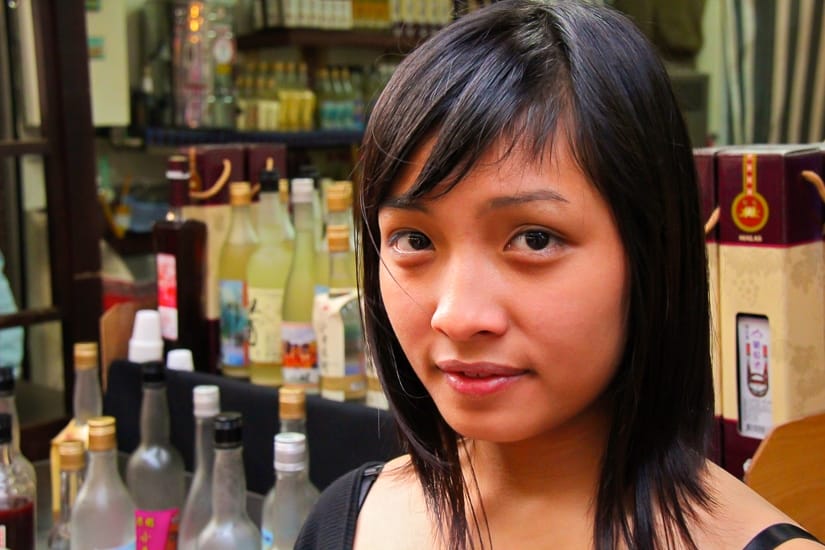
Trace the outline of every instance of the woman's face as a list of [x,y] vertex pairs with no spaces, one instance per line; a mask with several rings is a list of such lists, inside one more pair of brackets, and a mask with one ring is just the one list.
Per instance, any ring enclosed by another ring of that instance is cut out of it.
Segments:
[[522,441],[558,429],[593,409],[616,372],[625,341],[627,266],[622,243],[608,206],[575,163],[567,147],[558,140],[551,157],[540,166],[517,151],[500,161],[499,151],[492,151],[455,187],[442,197],[409,203],[398,199],[412,186],[430,150],[429,143],[421,147],[379,213],[382,265],[380,275],[381,294],[392,326],[407,357],[445,419],[461,436],[496,442]]

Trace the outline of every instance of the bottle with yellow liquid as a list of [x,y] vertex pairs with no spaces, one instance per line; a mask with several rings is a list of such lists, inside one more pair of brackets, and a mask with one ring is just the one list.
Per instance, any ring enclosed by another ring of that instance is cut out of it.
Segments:
[[313,223],[313,180],[309,178],[297,178],[292,181],[292,202],[294,210],[295,244],[293,259],[285,289],[282,322],[283,360],[283,375],[285,383],[302,386],[307,393],[319,393],[319,372],[317,360],[317,343],[312,323],[312,316],[315,286],[316,260]]
[[250,379],[255,384],[270,386],[279,386],[283,383],[282,370],[281,317],[283,306],[284,289],[289,272],[292,253],[292,245],[285,235],[280,202],[278,172],[274,171],[263,171],[260,176],[261,190],[259,225],[260,247],[250,256],[247,273],[250,333],[249,337]]
[[246,379],[249,375],[249,328],[248,317],[247,268],[250,257],[258,247],[258,235],[252,221],[251,210],[251,188],[249,182],[232,182],[230,186],[231,219],[228,234],[221,250],[218,272],[220,299],[221,369],[224,375]]

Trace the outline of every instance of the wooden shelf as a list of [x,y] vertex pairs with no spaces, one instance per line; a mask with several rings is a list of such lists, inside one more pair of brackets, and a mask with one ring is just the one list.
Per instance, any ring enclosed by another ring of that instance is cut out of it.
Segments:
[[48,153],[49,149],[49,143],[44,139],[28,139],[26,140],[0,140],[0,158],[7,156],[19,156],[32,154],[41,155]]
[[260,30],[250,34],[239,36],[237,40],[238,47],[240,51],[289,46],[295,46],[303,48],[340,47],[359,47],[379,49],[402,54],[407,54],[424,40],[421,36],[409,36],[407,32],[399,35],[389,30],[345,30],[294,28],[277,28],[273,27]]
[[283,143],[289,148],[324,148],[345,147],[362,142],[363,130],[322,130],[303,132],[246,131],[226,129],[208,129],[150,128],[146,132],[145,144],[147,148],[172,148],[202,144],[241,143]]

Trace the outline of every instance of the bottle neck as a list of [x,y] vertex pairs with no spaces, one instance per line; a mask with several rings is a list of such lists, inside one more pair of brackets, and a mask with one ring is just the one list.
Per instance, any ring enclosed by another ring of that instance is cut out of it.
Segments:
[[246,515],[246,484],[244,468],[242,458],[242,447],[230,449],[216,449],[213,478],[213,517],[220,522]]
[[214,417],[196,418],[195,425],[195,476],[207,476],[211,477],[214,464],[215,451],[213,442],[214,438]]
[[115,449],[109,449],[98,451],[89,451],[88,456],[88,464],[85,483],[89,485],[108,484],[114,479],[119,479],[120,476],[117,465],[117,455]]
[[308,482],[307,470],[303,468],[297,471],[292,471],[277,469],[275,470],[276,476],[276,482],[282,490],[288,487],[293,487],[305,484]]
[[4,395],[0,396],[0,413],[6,413],[11,416],[12,424],[12,447],[14,451],[19,452],[20,448],[20,434],[19,421],[14,393]]
[[296,433],[300,433],[306,435],[306,418],[300,419],[281,419],[280,424],[280,433],[292,432]]
[[79,370],[75,372],[75,384],[73,398],[74,416],[76,425],[81,426],[85,425],[88,419],[100,415],[102,411],[102,400],[97,368],[90,368],[92,369]]
[[284,228],[280,203],[280,199],[278,193],[272,192],[261,192],[259,206],[259,236],[262,242],[273,243],[280,243],[284,238]]
[[257,234],[251,216],[251,208],[250,204],[232,205],[231,219],[226,242],[237,244],[246,243],[252,241],[257,241]]
[[71,512],[83,480],[82,471],[74,471],[62,470],[60,476],[60,500],[61,504],[60,515],[60,523],[67,524],[70,522]]
[[314,237],[313,208],[311,201],[304,203],[297,203],[293,204],[294,212],[294,225],[296,233],[296,239],[301,238],[308,238],[311,244]]
[[329,259],[329,291],[331,298],[349,293],[356,289],[356,282],[352,279],[351,260],[352,258],[348,250],[340,251],[330,252]]
[[144,385],[140,420],[141,444],[169,444],[169,419],[167,395],[165,385],[159,384],[157,385]]

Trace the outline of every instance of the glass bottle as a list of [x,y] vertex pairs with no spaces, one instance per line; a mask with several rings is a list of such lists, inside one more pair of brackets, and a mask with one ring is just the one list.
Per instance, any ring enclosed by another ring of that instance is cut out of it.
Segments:
[[206,273],[206,225],[201,221],[184,218],[183,209],[189,202],[189,184],[190,176],[188,159],[182,155],[173,155],[168,158],[166,176],[169,188],[169,209],[164,218],[153,225],[152,234],[157,274],[157,300],[165,352],[178,348],[191,349],[198,370],[208,369],[208,349],[204,303],[204,288]]
[[33,478],[27,477],[16,468],[13,462],[15,452],[13,446],[13,419],[10,413],[0,413],[0,531],[4,536],[4,548],[15,549],[33,549],[35,541],[35,486]]
[[277,171],[263,171],[260,176],[261,192],[259,226],[260,246],[250,257],[247,269],[250,335],[249,340],[250,378],[253,383],[270,386],[282,385],[282,371],[281,314],[283,307],[284,288],[288,274],[292,251],[285,236],[278,189],[279,178]]
[[220,409],[220,398],[218,385],[198,385],[193,390],[193,399],[195,423],[195,470],[181,519],[178,543],[178,550],[197,550],[197,537],[209,522],[212,512],[212,478],[214,463],[214,419]]
[[143,394],[140,415],[140,443],[128,460],[126,476],[127,484],[137,506],[136,517],[137,538],[141,541],[143,536],[176,542],[181,509],[186,497],[183,459],[170,442],[169,412],[167,399],[164,364],[160,362],[142,363]]
[[94,342],[79,342],[74,344],[75,372],[75,382],[73,394],[73,412],[76,427],[85,427],[89,418],[100,416],[102,412],[102,399],[98,365],[98,344]]
[[[279,433],[299,433],[307,435],[306,411],[306,395],[303,387],[291,386],[283,386],[279,391],[279,416],[280,422]],[[310,452],[307,440],[305,456],[307,473],[309,471]]]
[[71,537],[71,549],[102,549],[133,550],[135,546],[135,507],[134,502],[122,481],[118,470],[116,444],[116,426],[114,417],[106,416],[89,419],[89,462],[85,480],[78,495],[71,513],[70,527]]
[[20,434],[19,419],[15,397],[15,388],[14,367],[10,366],[0,366],[0,413],[6,413],[10,415],[12,435],[11,444],[13,452],[11,456],[13,464],[18,476],[24,476],[29,478],[34,484],[36,481],[36,475],[34,467],[30,461],[24,456],[20,450]]
[[309,481],[306,468],[306,435],[298,433],[289,432],[277,434],[274,439],[274,465],[276,476],[276,482],[265,498],[262,510],[262,537],[264,550],[289,550],[293,548],[301,527],[318,498],[318,492]]
[[261,537],[257,528],[248,516],[246,509],[246,483],[242,451],[242,417],[240,413],[226,412],[216,416],[214,441],[215,447],[215,458],[213,474],[212,512],[211,519],[198,538],[197,550],[261,550]]
[[221,366],[223,374],[234,377],[247,378],[249,374],[248,340],[249,336],[247,292],[247,274],[248,260],[258,246],[258,236],[251,217],[251,188],[249,182],[232,182],[230,186],[231,219],[228,234],[221,250],[218,273],[220,296]]
[[319,373],[317,365],[317,344],[312,323],[312,313],[314,297],[316,256],[314,242],[313,217],[313,180],[309,178],[297,178],[292,181],[292,199],[296,232],[295,249],[285,289],[282,322],[283,362],[283,375],[285,383],[303,386],[307,393],[318,393]]
[[323,350],[319,350],[320,363],[322,367],[321,377],[321,395],[332,400],[343,401],[360,401],[366,398],[366,382],[364,344],[359,301],[349,248],[350,232],[346,225],[331,225],[328,229],[328,244],[330,252],[330,280],[329,297],[326,304],[324,322],[322,323],[323,337],[319,337],[319,341],[323,341]]
[[82,441],[74,440],[68,440],[60,443],[59,447],[60,489],[60,498],[61,502],[60,517],[49,532],[48,543],[49,550],[69,550],[71,541],[70,532],[70,526],[71,512],[83,482],[85,465],[85,449]]

